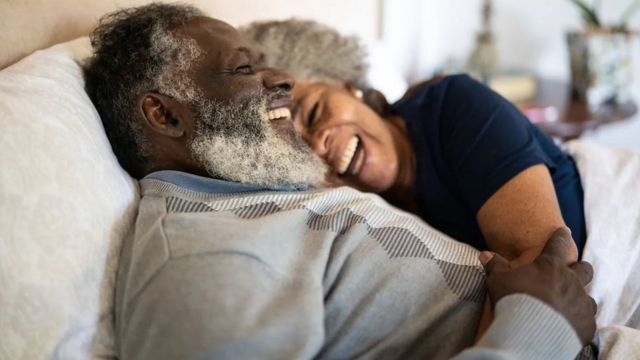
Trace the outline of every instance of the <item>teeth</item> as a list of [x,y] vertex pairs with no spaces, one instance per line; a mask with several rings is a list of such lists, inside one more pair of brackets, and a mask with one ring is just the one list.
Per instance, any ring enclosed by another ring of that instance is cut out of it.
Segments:
[[267,112],[267,116],[268,120],[285,119],[290,119],[291,117],[291,113],[289,109],[285,107],[281,107],[283,108],[278,108]]
[[357,136],[353,136],[349,141],[342,156],[337,170],[340,175],[344,174],[348,168],[352,160],[357,148],[359,142],[359,138]]

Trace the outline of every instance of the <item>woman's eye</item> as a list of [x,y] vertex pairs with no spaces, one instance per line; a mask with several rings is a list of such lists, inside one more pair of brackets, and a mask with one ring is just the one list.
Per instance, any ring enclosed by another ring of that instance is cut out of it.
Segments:
[[250,74],[252,71],[252,67],[249,65],[244,65],[236,68],[235,71],[237,73]]
[[315,102],[308,114],[307,125],[307,126],[311,126],[313,123],[315,119],[318,107],[319,102]]

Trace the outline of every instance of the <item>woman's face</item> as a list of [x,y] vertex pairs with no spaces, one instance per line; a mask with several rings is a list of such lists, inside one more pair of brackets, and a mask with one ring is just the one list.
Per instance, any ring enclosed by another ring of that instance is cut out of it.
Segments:
[[293,99],[292,114],[295,127],[316,154],[323,158],[329,166],[329,173],[327,179],[331,185],[349,185],[364,191],[384,192],[394,185],[398,176],[399,168],[398,152],[395,145],[390,123],[383,119],[356,96],[351,87],[341,84],[331,84],[316,82],[300,82],[295,83],[293,91]]

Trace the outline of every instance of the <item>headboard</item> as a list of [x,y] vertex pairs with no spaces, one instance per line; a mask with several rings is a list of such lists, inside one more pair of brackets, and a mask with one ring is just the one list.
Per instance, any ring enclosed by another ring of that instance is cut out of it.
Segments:
[[[102,15],[118,8],[145,4],[152,1],[144,0],[0,0],[0,70],[36,50],[88,34]],[[375,1],[349,0],[232,0],[192,0],[187,2],[196,5],[213,17],[218,18],[236,26],[258,19],[286,18],[293,16],[312,18],[326,23],[348,33],[356,33],[365,38],[374,38],[378,32],[379,4]]]

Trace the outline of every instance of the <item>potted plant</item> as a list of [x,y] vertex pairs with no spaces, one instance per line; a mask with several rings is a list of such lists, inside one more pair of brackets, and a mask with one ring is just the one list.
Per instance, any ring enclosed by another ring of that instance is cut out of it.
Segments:
[[629,91],[632,77],[631,72],[631,42],[636,33],[629,30],[628,23],[640,8],[640,0],[631,1],[618,23],[609,25],[603,23],[599,13],[600,1],[596,0],[591,4],[586,3],[585,0],[569,0],[578,8],[586,25],[582,31],[570,32],[567,37],[569,48],[571,68],[572,90],[574,97],[586,101],[592,106],[596,107],[603,104],[620,104],[628,101],[630,96]]

